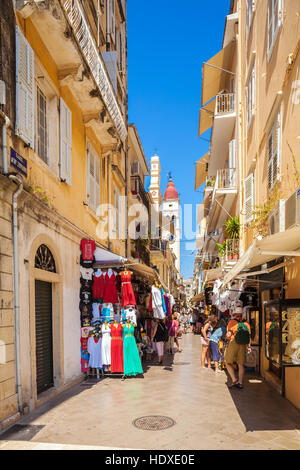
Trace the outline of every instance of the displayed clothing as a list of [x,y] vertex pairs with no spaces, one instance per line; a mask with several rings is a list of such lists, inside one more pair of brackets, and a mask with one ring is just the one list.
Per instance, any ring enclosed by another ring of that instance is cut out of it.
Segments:
[[80,300],[79,307],[81,313],[81,317],[84,318],[92,318],[93,308],[92,310],[92,305],[91,303],[87,304]]
[[88,372],[90,367],[89,364],[89,360],[90,356],[88,352],[83,350],[81,347],[81,372],[84,373]]
[[107,273],[105,274],[104,279],[105,282],[103,300],[104,298],[104,303],[109,303],[113,304],[115,303],[119,303],[119,301],[118,294],[116,286],[116,275],[113,271],[109,269]]
[[131,272],[129,271],[124,271],[120,273],[122,285],[121,290],[121,306],[124,307],[131,305],[131,306],[135,306],[136,304],[136,299],[131,281]]
[[90,327],[82,327],[81,330],[81,337],[84,338],[88,338],[89,336],[90,331]]
[[132,324],[128,327],[126,323],[124,327],[123,340],[123,345],[124,367],[124,375],[129,376],[134,376],[138,374],[143,374],[143,371],[139,354],[136,342],[134,335],[134,328]]
[[82,253],[82,257],[83,261],[93,261],[94,259],[94,254],[96,247],[95,241],[94,240],[86,239],[82,239],[80,245],[80,249]]
[[100,337],[97,341],[94,336],[90,336],[88,340],[88,351],[90,355],[89,362],[89,367],[92,368],[102,369],[102,340]]
[[92,281],[94,272],[95,271],[91,268],[85,268],[81,266],[80,269],[80,273],[81,281],[83,280]]
[[164,313],[166,314],[167,313],[165,301],[164,292],[163,288],[161,288],[161,289],[162,305]]
[[98,303],[94,303],[92,304],[93,314],[93,320],[97,320],[98,318],[100,321],[100,317],[101,307]]
[[136,309],[133,307],[127,307],[123,310],[125,311],[125,316],[126,320],[130,320],[132,323],[137,324],[137,320]]
[[153,285],[152,288],[152,302],[153,314],[154,318],[164,319],[165,317],[165,313],[163,308],[162,295],[160,289]]
[[104,297],[104,293],[105,283],[103,271],[99,270],[94,273],[93,279],[92,294],[94,299],[102,300]]
[[113,323],[111,326],[111,371],[112,373],[116,372],[123,373],[124,371],[123,348],[123,330],[122,325],[118,322],[117,326]]
[[85,286],[80,288],[80,298],[83,303],[87,304],[91,302],[92,300],[92,292],[90,288]]
[[102,364],[107,366],[111,364],[111,332],[109,324],[104,323],[101,328],[102,334]]
[[101,319],[103,322],[105,321],[109,322],[113,320],[114,318],[114,312],[113,305],[110,303],[106,304],[104,304],[102,305],[101,314]]
[[243,303],[243,307],[250,306],[257,306],[258,302],[258,300],[257,289],[254,287],[246,287],[246,291],[241,294],[240,299]]

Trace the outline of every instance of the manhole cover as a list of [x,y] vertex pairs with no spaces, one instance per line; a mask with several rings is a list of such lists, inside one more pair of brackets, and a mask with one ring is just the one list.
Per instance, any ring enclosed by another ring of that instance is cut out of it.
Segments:
[[138,418],[133,421],[133,425],[139,429],[146,430],[154,431],[167,429],[175,425],[176,423],[172,418],[164,416],[147,416],[139,418]]

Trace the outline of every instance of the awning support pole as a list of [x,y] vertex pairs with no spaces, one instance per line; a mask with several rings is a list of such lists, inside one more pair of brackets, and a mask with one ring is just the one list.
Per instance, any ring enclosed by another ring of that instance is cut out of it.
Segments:
[[205,62],[202,64],[209,66],[220,70],[233,75],[235,75],[237,74],[233,72],[222,68]]

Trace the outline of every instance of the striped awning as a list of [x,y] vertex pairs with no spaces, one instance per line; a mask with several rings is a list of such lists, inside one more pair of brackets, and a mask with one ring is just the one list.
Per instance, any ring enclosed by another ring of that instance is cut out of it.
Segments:
[[195,171],[195,191],[206,181],[208,164],[209,162],[209,153],[206,153],[201,159],[196,162]]
[[234,59],[234,49],[236,45],[236,41],[235,40],[231,42],[214,56],[207,62],[203,64],[202,73],[202,85],[201,106],[205,105],[221,91],[229,88],[229,78],[233,76],[233,75],[227,72],[232,72]]

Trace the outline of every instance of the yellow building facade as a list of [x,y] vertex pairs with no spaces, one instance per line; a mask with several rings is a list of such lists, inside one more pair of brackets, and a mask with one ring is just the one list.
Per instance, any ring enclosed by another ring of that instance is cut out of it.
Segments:
[[[126,1],[45,1],[17,1],[11,24],[11,55],[16,59],[15,82],[9,77],[3,77],[7,92],[15,106],[5,121],[5,111],[0,115],[5,141],[3,145],[1,187],[1,249],[6,258],[1,261],[1,296],[0,339],[1,353],[5,360],[0,366],[0,421],[5,425],[20,414],[34,408],[81,379],[80,360],[80,317],[78,313],[80,282],[80,241],[84,238],[94,239],[97,246],[120,256],[126,257],[126,219],[121,205],[122,197],[126,195],[126,161],[128,150],[127,107],[127,66]],[[49,363],[43,366],[39,362],[38,349],[39,339],[36,312],[38,307],[48,309],[52,320],[49,326]],[[10,230],[13,211],[12,201],[18,187],[15,213],[17,222],[14,233]],[[17,264],[14,264],[13,247],[17,244]],[[42,377],[51,368],[51,380]],[[42,307],[39,292],[46,302]]]

